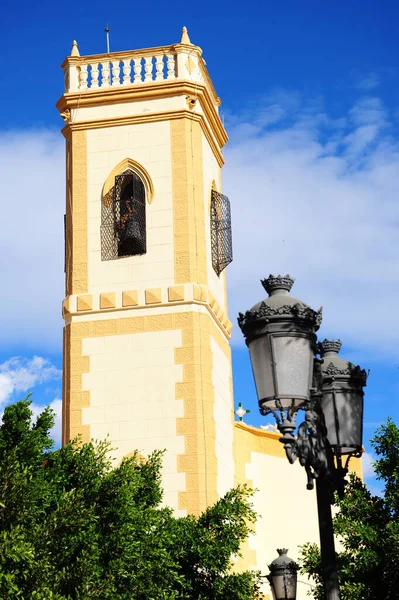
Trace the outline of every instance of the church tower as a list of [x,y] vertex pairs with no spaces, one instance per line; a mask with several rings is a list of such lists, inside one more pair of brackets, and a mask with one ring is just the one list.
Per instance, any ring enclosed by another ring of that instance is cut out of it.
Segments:
[[221,193],[222,148],[228,139],[218,112],[220,103],[198,47],[192,44],[184,27],[180,44],[81,57],[75,41],[70,55],[64,60],[65,90],[57,105],[65,122],[66,165],[65,268],[63,398],[63,443],[80,434],[83,440],[110,438],[116,461],[136,450],[145,455],[156,449],[165,449],[163,477],[164,501],[180,515],[200,512],[234,485],[234,431],[230,347],[231,324],[228,318],[224,269],[232,259],[229,200]]

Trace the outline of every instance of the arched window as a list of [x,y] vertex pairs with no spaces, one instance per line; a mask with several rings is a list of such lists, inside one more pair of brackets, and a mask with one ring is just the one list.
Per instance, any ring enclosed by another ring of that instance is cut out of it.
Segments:
[[129,256],[146,254],[146,222],[145,189],[142,179],[133,171],[128,169],[115,177],[114,185],[103,198],[102,207],[101,240],[101,250],[102,260],[111,260]]

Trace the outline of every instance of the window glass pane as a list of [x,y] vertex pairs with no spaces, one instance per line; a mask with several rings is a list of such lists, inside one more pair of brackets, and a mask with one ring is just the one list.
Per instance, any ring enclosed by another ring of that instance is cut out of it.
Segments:
[[303,337],[288,336],[284,337],[273,337],[274,356],[276,364],[278,391],[279,395],[287,396],[293,399],[300,398],[307,398],[309,394],[311,375],[313,368],[313,354],[310,340]]
[[268,336],[263,336],[249,343],[249,348],[252,367],[257,388],[258,400],[263,400],[266,398],[274,397],[274,389],[271,364],[271,358],[268,339]]
[[340,446],[343,453],[350,452],[361,447],[362,441],[363,398],[361,394],[357,394],[351,390],[337,389],[334,394],[332,390],[323,392],[322,407],[325,419],[328,435],[328,440],[332,446]]

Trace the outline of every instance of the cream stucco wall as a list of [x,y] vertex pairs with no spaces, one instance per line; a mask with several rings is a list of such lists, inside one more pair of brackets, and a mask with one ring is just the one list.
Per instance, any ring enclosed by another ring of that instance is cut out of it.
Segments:
[[202,143],[203,167],[205,202],[205,215],[207,216],[206,231],[206,244],[208,260],[207,264],[208,286],[221,306],[225,306],[225,282],[226,272],[224,271],[218,276],[212,267],[211,252],[211,239],[210,224],[209,220],[210,216],[210,206],[212,183],[214,180],[218,191],[221,191],[220,182],[220,168],[205,136],[202,136]]
[[215,451],[217,462],[217,492],[219,497],[223,496],[226,492],[234,486],[233,431],[234,426],[233,421],[233,400],[231,390],[231,361],[221,349],[214,339],[211,336],[211,348],[213,360],[212,382],[214,387],[214,416],[216,432],[215,443]]
[[[173,239],[173,219],[171,169],[170,121],[157,122],[87,130],[88,242],[88,292],[119,291],[131,288],[133,282],[135,289],[141,290],[162,285],[172,285],[174,280]],[[147,253],[141,256],[126,257],[122,260],[101,261],[101,241],[100,237],[102,188],[110,172],[125,158],[130,158],[141,164],[148,172],[153,182],[155,191],[153,202],[146,205]]]
[[109,436],[114,449],[112,454],[117,462],[136,449],[145,456],[157,449],[166,449],[163,461],[163,475],[164,503],[173,508],[179,516],[185,515],[185,511],[178,510],[178,492],[186,490],[185,474],[178,471],[178,455],[184,454],[184,436],[177,434],[177,419],[184,416],[183,400],[176,398],[175,390],[176,384],[182,381],[182,365],[175,365],[175,348],[180,347],[182,343],[182,330],[165,331],[131,334],[123,334],[83,339],[82,346],[83,356],[89,356],[90,362],[89,372],[82,375],[82,390],[90,392],[90,406],[82,409],[82,424],[90,426],[91,438],[102,439]]
[[[253,499],[254,509],[260,516],[257,521],[254,535],[249,540],[249,549],[256,551],[256,564],[252,565],[261,570],[264,574],[268,572],[267,565],[277,557],[276,548],[289,548],[289,556],[294,559],[298,559],[299,555],[298,546],[307,542],[319,542],[316,495],[315,490],[311,491],[306,489],[306,475],[303,468],[297,463],[290,465],[286,459],[257,452],[251,452],[251,461],[246,466],[246,474],[256,492]],[[306,576],[299,575],[297,600],[306,600],[309,587]],[[269,587],[265,584],[264,591],[269,593]]]

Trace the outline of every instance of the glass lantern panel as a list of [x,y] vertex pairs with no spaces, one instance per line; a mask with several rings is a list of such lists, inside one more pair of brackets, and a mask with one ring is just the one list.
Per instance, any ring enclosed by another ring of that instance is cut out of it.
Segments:
[[272,589],[275,600],[296,600],[296,588],[297,578],[296,573],[292,572],[286,572],[282,574],[274,575],[273,578]]
[[267,334],[252,341],[249,345],[249,349],[252,367],[257,391],[258,399],[260,402],[268,398],[270,399],[274,399],[275,393],[273,381],[272,366],[272,359],[270,351],[269,340]]
[[322,399],[322,408],[326,423],[328,439],[332,447],[340,447],[341,454],[348,454],[360,449],[362,444],[363,396],[355,391],[348,389],[339,389],[334,391],[324,391]]
[[283,406],[290,406],[292,398],[297,406],[302,404],[309,396],[313,366],[314,355],[312,349],[311,342],[308,338],[296,336],[277,336],[273,338],[274,355],[276,364],[276,370],[278,394],[282,402]]

